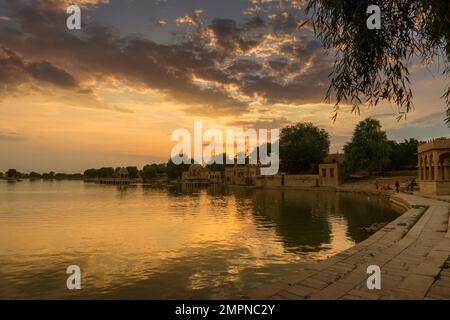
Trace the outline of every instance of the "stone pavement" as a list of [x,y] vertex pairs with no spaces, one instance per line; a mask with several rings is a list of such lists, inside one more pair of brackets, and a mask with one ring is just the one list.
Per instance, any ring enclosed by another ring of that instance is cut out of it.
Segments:
[[[253,299],[365,299],[450,299],[450,234],[449,221],[450,203],[408,194],[396,194],[391,197],[391,201],[409,209],[395,220],[364,241],[349,249],[321,262],[301,266],[297,272],[278,283],[259,289],[245,297]],[[368,276],[367,267],[371,265],[378,265],[381,269],[381,290],[368,290],[366,283]]]

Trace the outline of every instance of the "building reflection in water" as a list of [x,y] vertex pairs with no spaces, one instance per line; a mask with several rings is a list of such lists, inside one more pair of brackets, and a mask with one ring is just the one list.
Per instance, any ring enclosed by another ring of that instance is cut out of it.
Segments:
[[[182,299],[229,298],[262,284],[273,282],[298,269],[300,262],[320,260],[337,253],[368,237],[360,228],[374,222],[389,221],[397,216],[381,199],[358,195],[292,190],[258,190],[242,187],[228,187],[217,185],[208,188],[170,189],[135,186],[119,187],[111,185],[84,184],[78,181],[18,183],[13,186],[0,183],[0,289],[0,298],[123,298]],[[66,267],[72,264],[80,265],[83,274],[82,291],[73,293],[66,290]]]

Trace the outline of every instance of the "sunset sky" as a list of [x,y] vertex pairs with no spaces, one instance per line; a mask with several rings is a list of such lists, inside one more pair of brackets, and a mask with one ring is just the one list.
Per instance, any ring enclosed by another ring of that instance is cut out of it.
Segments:
[[[153,162],[166,162],[175,143],[170,141],[171,132],[179,127],[193,130],[194,120],[203,120],[207,128],[279,128],[298,121],[309,121],[327,130],[331,136],[331,152],[339,151],[350,138],[355,124],[368,116],[379,118],[390,139],[450,137],[450,129],[444,125],[445,104],[441,97],[449,81],[441,75],[443,66],[437,63],[427,68],[417,64],[411,66],[415,110],[404,120],[397,122],[396,106],[381,104],[373,109],[362,108],[360,115],[351,114],[348,107],[343,106],[336,123],[331,122],[332,104],[324,103],[332,62],[308,25],[299,30],[298,25],[305,20],[301,1],[249,0],[47,0],[37,1],[0,0],[0,172],[13,167],[21,171],[39,171],[78,172],[91,167],[131,165],[141,166]],[[66,9],[69,2],[82,6],[82,30],[69,31],[66,27]]]

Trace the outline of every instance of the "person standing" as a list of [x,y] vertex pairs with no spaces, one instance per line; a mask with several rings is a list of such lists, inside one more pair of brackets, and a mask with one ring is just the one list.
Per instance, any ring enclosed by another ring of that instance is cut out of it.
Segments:
[[397,194],[398,193],[400,188],[399,180],[398,182],[397,180],[395,184],[396,190]]

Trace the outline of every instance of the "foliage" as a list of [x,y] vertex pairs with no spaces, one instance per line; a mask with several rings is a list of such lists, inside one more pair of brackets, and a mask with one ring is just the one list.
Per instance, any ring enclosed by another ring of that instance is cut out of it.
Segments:
[[6,172],[6,176],[9,178],[15,178],[20,177],[20,172],[15,169],[10,169]]
[[72,174],[62,173],[59,173],[55,174],[55,179],[60,180],[79,180],[83,178],[83,175],[79,173]]
[[142,170],[141,173],[141,177],[146,181],[156,178],[158,174],[158,166],[154,164],[150,165],[145,165]]
[[93,178],[97,177],[97,170],[95,169],[89,169],[84,171],[83,175],[88,178]]
[[[419,61],[427,66],[437,59],[444,62],[444,75],[450,75],[449,59],[450,55],[450,2],[440,0],[309,0],[306,10],[312,14],[313,26],[325,48],[334,50],[335,58],[334,69],[331,75],[331,82],[327,95],[328,99],[335,93],[336,99],[334,119],[336,119],[340,103],[345,102],[351,103],[355,112],[359,112],[359,107],[365,102],[371,105],[377,105],[380,99],[398,105],[399,119],[413,108],[409,76],[409,65]],[[382,28],[378,30],[369,30],[366,24],[367,16],[366,11],[369,5],[379,5],[382,13]],[[443,96],[447,105],[446,123],[450,126],[450,86]]]
[[139,177],[139,171],[137,167],[133,166],[130,166],[126,167],[127,170],[130,178],[133,179],[135,179]]
[[38,173],[33,171],[34,172],[30,172],[29,177],[31,179],[41,179],[42,177],[42,175]]
[[280,139],[280,169],[287,173],[313,172],[317,169],[317,165],[321,162],[328,153],[330,144],[329,135],[324,129],[320,129],[312,124],[310,123],[298,123],[298,124],[286,127],[281,130]]
[[344,147],[346,172],[355,172],[359,170],[368,170],[371,177],[376,169],[380,171],[389,163],[389,145],[386,134],[385,132],[381,130],[381,125],[379,121],[370,117],[359,123],[355,128],[351,142],[347,143]]
[[99,177],[104,178],[108,178],[113,177],[115,171],[114,168],[110,167],[102,167],[104,168],[96,169],[89,169],[84,172],[84,176],[90,178],[97,178]]
[[42,178],[46,180],[53,180],[55,177],[55,172],[52,171],[48,173],[43,173]]
[[172,179],[181,179],[182,175],[182,173],[188,171],[190,166],[193,160],[189,160],[185,161],[187,163],[183,163],[179,165],[174,164],[170,158],[166,166],[166,172],[169,178]]
[[405,138],[404,142],[398,143],[395,141],[389,141],[389,163],[388,170],[397,170],[408,169],[412,170],[416,169],[417,163],[417,150],[419,145],[419,141],[413,138],[407,140]]

